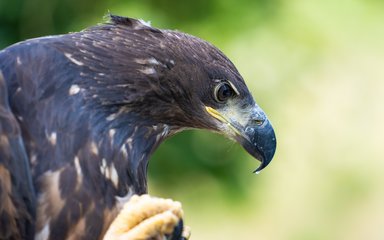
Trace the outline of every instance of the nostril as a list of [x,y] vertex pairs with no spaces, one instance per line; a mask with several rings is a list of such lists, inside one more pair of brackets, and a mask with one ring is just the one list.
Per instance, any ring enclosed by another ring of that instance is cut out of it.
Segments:
[[255,110],[251,113],[250,120],[250,124],[252,124],[254,126],[260,126],[264,124],[267,118],[263,111],[260,109],[253,109]]
[[261,126],[265,121],[265,119],[259,118],[254,119],[256,118],[252,119],[251,118],[250,124],[251,122],[251,125]]
[[259,126],[260,126],[264,123],[264,119],[254,119],[253,122],[255,124]]
[[259,126],[263,125],[266,120],[266,119],[265,115],[258,114],[255,116],[251,117],[250,122],[253,126]]

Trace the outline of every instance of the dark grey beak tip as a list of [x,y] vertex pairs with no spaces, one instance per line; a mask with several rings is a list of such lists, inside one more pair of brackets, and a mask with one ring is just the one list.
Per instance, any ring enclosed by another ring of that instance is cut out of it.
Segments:
[[253,173],[258,173],[266,167],[272,160],[275,153],[276,147],[276,138],[275,133],[272,126],[268,120],[260,126],[247,126],[248,130],[246,133],[247,137],[245,138],[238,135],[238,141],[244,148],[248,153],[257,159],[261,162],[260,166]]
[[261,162],[260,166],[254,171],[252,172],[257,174],[266,167],[268,166],[268,165],[272,160],[276,150],[276,137],[274,136],[270,141],[268,145],[264,147],[264,152],[262,149],[262,154],[263,152],[261,159],[259,159]]
[[276,137],[273,137],[271,141],[270,146],[266,147],[266,149],[269,149],[264,152],[264,156],[262,157],[260,166],[255,170],[252,172],[257,174],[266,167],[267,167],[272,160],[276,149]]

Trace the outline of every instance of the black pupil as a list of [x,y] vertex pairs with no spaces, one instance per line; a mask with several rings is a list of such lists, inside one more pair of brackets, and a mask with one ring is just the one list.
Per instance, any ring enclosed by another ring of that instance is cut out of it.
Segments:
[[223,85],[219,87],[217,95],[218,100],[220,101],[224,101],[233,96],[233,89],[228,85],[230,84],[223,84]]

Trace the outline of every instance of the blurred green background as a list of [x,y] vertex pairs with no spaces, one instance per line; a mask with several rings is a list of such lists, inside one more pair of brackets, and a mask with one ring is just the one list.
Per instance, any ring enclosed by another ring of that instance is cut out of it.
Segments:
[[214,239],[315,240],[319,239],[384,240],[384,31],[384,0],[243,0],[209,1],[151,0],[133,1],[111,0],[104,1],[78,0],[0,0],[0,48],[27,38],[77,31],[103,21],[103,17],[107,12],[150,20],[155,27],[177,29],[198,36],[211,42],[223,50],[239,69],[260,106],[266,111],[274,125],[277,135],[278,147],[274,161],[259,175],[251,174],[259,163],[250,157],[238,146],[220,136],[202,131],[191,131],[180,134],[166,141],[155,154],[150,163],[150,194],[173,198],[183,203],[186,223],[192,227],[192,239]]

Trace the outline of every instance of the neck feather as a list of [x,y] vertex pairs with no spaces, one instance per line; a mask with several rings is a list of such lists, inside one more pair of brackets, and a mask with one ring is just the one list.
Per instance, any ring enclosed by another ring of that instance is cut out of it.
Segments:
[[[137,121],[136,119],[135,123],[124,122],[126,124],[111,122],[110,126],[105,130],[103,134],[97,134],[97,136],[104,136],[98,140],[100,149],[101,159],[100,165],[101,169],[106,168],[104,176],[111,178],[112,182],[117,190],[119,196],[123,196],[129,192],[133,192],[139,194],[147,193],[147,169],[149,157],[156,149],[159,145],[170,133],[170,129],[168,125],[164,124],[158,124],[154,125],[146,124],[142,121]],[[116,169],[115,173],[117,178],[113,179],[111,174],[107,173],[107,169]]]

